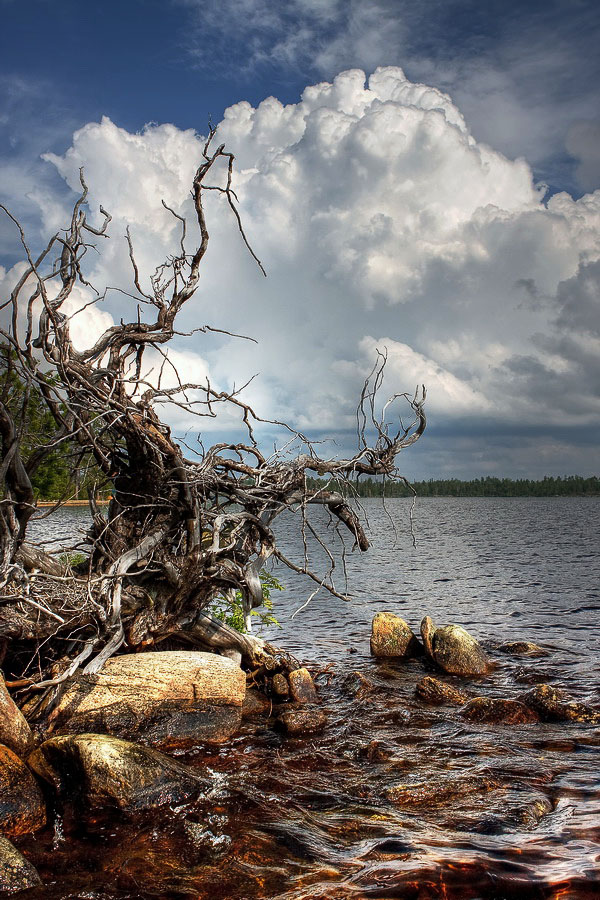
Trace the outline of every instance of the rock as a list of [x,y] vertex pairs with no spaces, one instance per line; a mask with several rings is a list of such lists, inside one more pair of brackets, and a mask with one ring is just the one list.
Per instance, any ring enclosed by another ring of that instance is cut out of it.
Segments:
[[430,676],[426,676],[416,685],[416,692],[420,699],[435,705],[451,704],[462,705],[469,699],[468,695],[462,692],[456,688]]
[[486,674],[490,668],[490,664],[480,644],[461,626],[453,624],[437,628],[430,617],[426,616],[421,623],[421,633],[426,652],[440,668],[451,674],[456,674],[465,676]]
[[80,809],[116,808],[125,813],[143,812],[168,804],[179,803],[206,788],[206,783],[193,769],[175,761],[153,749],[108,735],[80,734],[56,736],[46,741],[28,759],[33,770],[51,784],[62,801],[72,803]]
[[395,785],[385,792],[388,799],[396,805],[403,806],[418,806],[424,804],[442,803],[459,800],[474,793],[485,793],[499,788],[499,782],[489,776],[479,775],[448,777],[419,783],[413,782]]
[[287,679],[282,673],[276,673],[273,677],[272,682],[273,692],[278,699],[288,699],[290,692],[290,687]]
[[233,661],[236,666],[241,667],[242,659],[242,654],[240,650],[233,648],[227,648],[219,650],[221,655]]
[[342,686],[345,693],[358,699],[361,699],[373,690],[374,686],[373,681],[357,670],[348,674],[344,679]]
[[259,717],[263,716],[268,718],[272,709],[272,703],[261,691],[254,689],[247,689],[242,708],[242,719]]
[[327,724],[327,717],[320,709],[310,708],[302,709],[290,709],[281,714],[277,722],[289,736],[296,736],[321,731]]
[[513,655],[521,656],[540,657],[544,657],[549,655],[548,651],[533,642],[525,641],[508,641],[499,645],[497,649],[502,652]]
[[219,743],[229,738],[239,727],[246,686],[244,672],[232,661],[216,654],[197,652],[169,651],[125,655],[109,659],[97,675],[82,675],[68,688],[57,707],[54,733],[105,733],[131,740],[139,740],[164,750],[185,749],[199,743]]
[[461,716],[473,723],[492,724],[528,724],[540,721],[538,714],[523,703],[516,700],[480,697],[476,697],[468,702],[460,712]]
[[6,838],[0,836],[0,893],[7,895],[21,891],[41,885],[41,880],[36,870]]
[[571,701],[563,691],[546,684],[539,684],[522,697],[523,702],[535,710],[544,721],[570,721],[582,723],[600,724],[600,710],[594,709],[585,704]]
[[300,703],[318,703],[318,697],[315,685],[311,675],[306,668],[302,667],[293,671],[288,674],[288,678],[291,696],[294,701]]
[[0,744],[8,747],[15,752],[18,756],[25,757],[32,748],[34,741],[32,732],[25,718],[10,696],[5,684],[4,678],[0,672]]
[[370,645],[371,654],[378,658],[399,658],[417,655],[421,648],[409,625],[398,615],[387,612],[380,612],[375,614],[372,621]]
[[12,750],[0,744],[0,831],[6,835],[13,837],[37,830],[46,824],[46,812],[42,793],[35,778],[29,769]]

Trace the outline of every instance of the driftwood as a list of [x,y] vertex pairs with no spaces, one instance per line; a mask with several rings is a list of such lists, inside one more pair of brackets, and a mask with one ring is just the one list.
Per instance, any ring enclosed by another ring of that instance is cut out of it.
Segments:
[[[217,625],[203,613],[214,598],[239,590],[248,623],[252,608],[264,602],[259,574],[269,559],[279,560],[338,597],[331,570],[323,575],[312,571],[307,555],[301,562],[287,559],[277,546],[272,524],[282,511],[297,509],[300,528],[316,535],[307,513],[311,504],[324,506],[362,552],[370,546],[356,508],[340,487],[361,474],[397,478],[396,454],[416,441],[425,429],[424,393],[393,395],[379,412],[377,404],[385,366],[385,354],[380,354],[363,388],[358,411],[358,450],[348,459],[321,459],[310,441],[285,423],[277,423],[304,452],[291,457],[282,452],[265,456],[254,436],[253,425],[263,421],[239,394],[216,391],[210,383],[193,384],[177,379],[177,387],[163,387],[163,370],[173,368],[163,348],[177,333],[176,317],[196,292],[209,239],[204,207],[205,190],[218,191],[234,214],[242,237],[262,270],[244,234],[232,187],[233,156],[221,146],[213,150],[211,132],[191,187],[199,238],[192,252],[187,247],[187,221],[164,203],[181,225],[180,247],[145,280],[136,263],[133,237],[127,233],[132,272],[131,315],[105,330],[87,350],[73,347],[65,304],[77,285],[89,294],[91,304],[104,297],[87,283],[83,263],[92,241],[106,240],[111,216],[101,207],[102,226],[95,228],[87,222],[87,187],[81,172],[81,192],[66,230],[55,235],[35,258],[19,225],[6,209],[20,233],[27,265],[9,297],[0,300],[8,322],[0,331],[25,392],[22,407],[15,409],[0,395],[0,471],[5,489],[0,504],[0,641],[4,639],[6,675],[46,695],[45,707],[49,709],[70,677],[79,669],[92,674],[123,647],[142,651],[167,640],[192,641],[217,649],[236,647],[254,667],[271,655],[258,640]],[[93,523],[88,536],[88,573],[73,575],[66,566],[25,543],[27,524],[36,508],[30,478],[41,461],[65,440],[94,465],[113,493],[105,516],[92,504]],[[187,452],[157,415],[157,405],[169,403],[199,417],[215,417],[221,407],[237,410],[247,438]],[[55,423],[55,433],[25,458],[21,441],[26,417],[26,396],[36,391],[43,399]],[[411,414],[410,422],[392,427],[385,419],[395,401],[406,402]],[[144,355],[149,348],[163,356],[162,370],[152,377],[144,374]],[[325,477],[324,486],[310,490],[308,475]],[[221,172],[221,186],[207,184],[207,178]],[[204,325],[199,332],[219,330]]]

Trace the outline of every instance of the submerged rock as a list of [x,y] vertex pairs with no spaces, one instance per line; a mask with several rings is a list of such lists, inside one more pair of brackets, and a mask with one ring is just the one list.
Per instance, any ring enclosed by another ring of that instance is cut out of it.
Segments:
[[116,808],[125,813],[141,812],[174,803],[179,803],[199,792],[206,786],[206,782],[190,768],[153,749],[108,735],[92,734],[59,735],[46,741],[29,758],[30,765],[39,775],[50,783],[62,801],[71,803],[84,809],[103,807]]
[[296,702],[309,704],[318,702],[318,697],[315,685],[311,675],[306,668],[302,667],[289,673],[288,676],[289,686],[292,699]]
[[357,699],[361,699],[372,691],[374,687],[373,681],[358,671],[353,671],[346,676],[343,681],[342,686],[345,693]]
[[313,708],[305,708],[301,709],[290,709],[281,714],[277,722],[284,731],[290,736],[296,736],[321,731],[328,723],[327,717],[322,710]]
[[481,697],[477,697],[470,700],[460,712],[461,716],[473,723],[492,724],[526,724],[540,722],[539,716],[534,710],[517,700]]
[[8,895],[41,885],[41,880],[34,866],[4,837],[0,836],[0,893]]
[[456,688],[430,676],[426,676],[416,685],[416,692],[420,699],[435,705],[453,704],[458,705],[463,705],[469,699],[468,695],[462,692]]
[[461,626],[452,624],[437,628],[430,617],[426,616],[421,623],[421,634],[426,652],[435,663],[446,672],[465,676],[486,674],[490,668],[490,663],[480,644]]
[[68,689],[57,706],[54,733],[105,733],[131,740],[140,740],[163,750],[184,749],[201,742],[218,743],[228,739],[239,727],[246,686],[244,672],[232,661],[216,654],[197,652],[167,651],[124,655],[108,660],[97,675],[81,675]]
[[370,644],[370,650],[372,655],[378,658],[401,658],[415,655],[421,651],[419,643],[407,622],[398,615],[388,612],[377,612],[372,621]]
[[9,836],[17,836],[37,830],[46,824],[46,811],[42,793],[35,778],[29,768],[7,747],[0,745],[0,831]]
[[396,805],[403,806],[416,806],[424,804],[445,803],[451,801],[456,801],[475,793],[485,793],[499,788],[499,782],[490,776],[474,774],[455,777],[437,778],[422,782],[412,782],[395,785],[386,791],[386,797]]
[[8,747],[21,757],[25,757],[32,747],[34,742],[32,732],[24,716],[12,699],[6,687],[4,679],[0,671],[0,744]]
[[548,651],[536,644],[528,641],[507,641],[499,645],[497,649],[502,652],[513,655],[535,657],[544,657],[549,655]]
[[522,698],[523,702],[538,712],[541,718],[546,721],[569,721],[583,723],[600,724],[600,710],[591,707],[583,703],[572,701],[564,691],[546,684],[538,684]]

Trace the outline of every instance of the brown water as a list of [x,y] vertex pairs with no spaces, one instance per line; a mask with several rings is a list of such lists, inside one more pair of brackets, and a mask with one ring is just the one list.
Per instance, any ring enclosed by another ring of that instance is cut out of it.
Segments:
[[[285,626],[273,638],[318,669],[334,663],[317,681],[330,724],[322,734],[300,739],[285,738],[268,723],[246,723],[237,737],[217,750],[198,749],[187,761],[212,775],[212,790],[197,801],[130,823],[99,816],[84,828],[58,819],[54,827],[18,842],[44,878],[45,888],[27,893],[31,898],[177,898],[313,900],[317,898],[444,898],[448,900],[600,897],[600,728],[581,724],[471,725],[460,718],[458,707],[428,707],[414,696],[414,687],[424,674],[434,674],[425,662],[375,662],[368,655],[368,633],[373,612],[386,608],[401,612],[415,627],[427,612],[439,623],[458,621],[486,643],[498,667],[487,679],[445,679],[475,695],[517,697],[541,680],[563,687],[576,699],[600,703],[599,576],[600,501],[596,499],[485,500],[422,500],[417,510],[417,548],[411,548],[405,500],[388,504],[402,531],[394,541],[380,506],[370,501],[368,508],[376,548],[370,555],[350,557],[350,577],[356,600],[351,604],[318,598],[293,621],[289,615],[307,595],[306,586],[280,572],[289,587],[275,610]],[[544,659],[520,659],[495,652],[492,643],[506,639],[532,639],[551,651]],[[343,683],[347,673],[357,669],[373,680],[373,690],[362,699],[353,698]],[[293,528],[284,522],[281,540],[294,551]],[[400,800],[390,801],[387,791],[404,785]]]

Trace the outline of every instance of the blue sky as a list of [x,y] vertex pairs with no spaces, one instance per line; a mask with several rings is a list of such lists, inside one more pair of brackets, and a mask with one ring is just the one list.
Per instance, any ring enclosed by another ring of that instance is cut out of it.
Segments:
[[[222,268],[222,247],[207,266],[207,278],[227,324],[246,318],[259,329],[263,350],[257,355],[221,344],[178,349],[196,355],[195,366],[221,380],[261,372],[256,396],[272,415],[288,410],[297,423],[319,435],[334,435],[341,449],[350,447],[350,402],[375,346],[386,345],[402,389],[427,376],[433,392],[429,436],[405,457],[411,476],[487,474],[537,475],[596,471],[600,375],[597,364],[598,294],[600,147],[599,10],[594,2],[424,2],[332,0],[221,0],[137,0],[97,3],[0,0],[2,35],[0,115],[3,199],[23,220],[34,241],[52,227],[65,202],[75,161],[98,179],[91,187],[91,199],[111,201],[117,229],[128,217],[121,208],[123,172],[145,174],[175,202],[173,172],[183,172],[181,154],[197,152],[190,129],[202,133],[231,107],[222,129],[248,173],[240,196],[270,274],[265,287],[235,250],[237,282]],[[19,251],[13,229],[0,224],[0,260],[6,268],[5,288]],[[339,74],[360,68],[368,78],[379,67],[398,67],[367,94],[357,78]],[[169,250],[143,228],[142,203],[138,211],[141,254]],[[337,167],[325,165],[322,147],[325,134],[335,149]],[[301,98],[308,86],[336,80],[337,88]],[[385,149],[361,159],[366,134]],[[363,184],[342,198],[345,183],[359,171]],[[243,275],[245,301],[232,301]],[[287,173],[277,188],[270,185],[285,164]],[[282,227],[290,229],[287,246],[277,239]],[[284,106],[259,105],[272,95]],[[323,226],[318,249],[310,236]],[[312,371],[308,378],[301,363],[309,357]],[[291,195],[298,208],[286,219]]]

